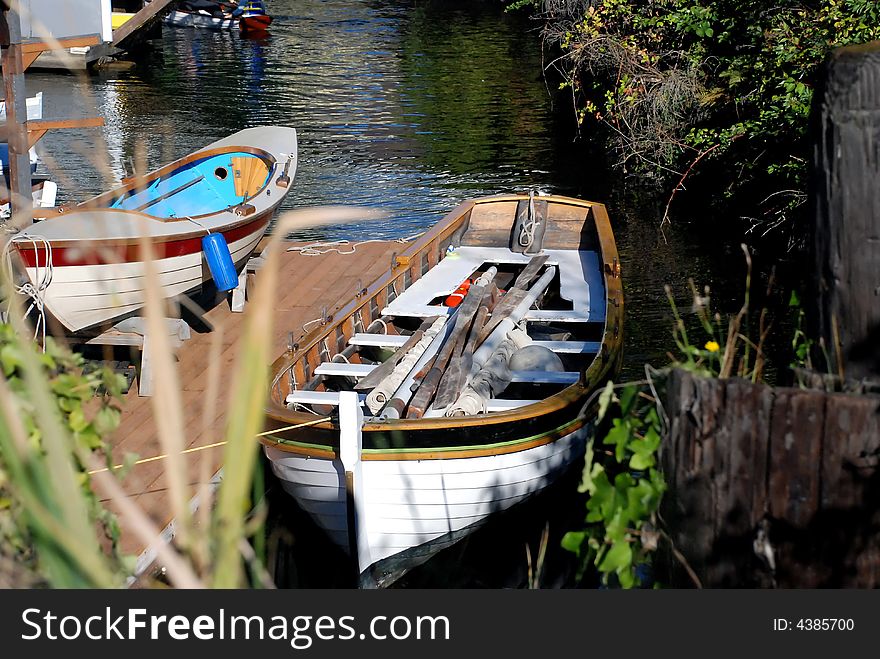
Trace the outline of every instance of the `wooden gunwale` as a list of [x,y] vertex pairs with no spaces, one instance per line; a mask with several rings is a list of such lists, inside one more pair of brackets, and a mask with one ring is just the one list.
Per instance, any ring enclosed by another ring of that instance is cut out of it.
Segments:
[[[588,424],[585,417],[579,417],[555,429],[524,438],[491,444],[462,447],[440,447],[426,450],[409,448],[387,449],[363,449],[361,459],[365,461],[375,461],[456,459],[493,456],[519,452],[548,444],[579,430]],[[329,459],[338,459],[338,453],[336,449],[314,444],[289,440],[273,440],[271,436],[260,437],[260,442],[267,446],[306,457]]]
[[[387,420],[380,423],[365,423],[364,432],[406,432],[420,430],[467,429],[481,426],[507,424],[556,412],[583,400],[619,365],[621,358],[623,303],[619,258],[606,209],[601,204],[562,196],[551,196],[547,201],[585,207],[592,212],[601,254],[606,292],[606,315],[601,350],[586,370],[580,381],[537,403],[512,410],[474,416]],[[349,302],[331,316],[333,323],[316,329],[305,335],[302,345],[296,345],[276,360],[271,368],[274,375],[267,405],[267,429],[283,433],[285,425],[292,425],[314,419],[313,415],[287,409],[276,397],[281,378],[340,324],[365,305],[412,266],[414,257],[460,228],[467,213],[479,204],[522,200],[522,195],[501,195],[464,201],[451,211],[435,226],[397,257],[397,264],[389,273],[373,282],[364,295]],[[411,459],[436,459],[471,456],[470,452],[484,450],[473,446],[451,446],[410,454]],[[279,443],[261,436],[261,443],[284,451],[328,459],[336,454],[332,449],[311,448],[299,443],[291,444]],[[369,459],[401,459],[400,454],[388,449],[376,449]],[[524,451],[529,440],[516,440],[506,452]],[[332,421],[312,426],[312,431],[329,431],[337,429]],[[497,454],[493,448],[488,454]]]

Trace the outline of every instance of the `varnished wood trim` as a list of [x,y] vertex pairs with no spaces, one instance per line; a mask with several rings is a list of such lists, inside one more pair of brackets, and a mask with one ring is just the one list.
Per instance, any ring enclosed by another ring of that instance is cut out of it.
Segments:
[[[390,451],[367,449],[362,452],[361,457],[362,461],[401,461],[455,459],[495,456],[520,452],[551,443],[579,430],[587,424],[586,418],[579,418],[561,427],[538,436],[493,446],[452,448],[441,448],[430,450],[406,450]],[[322,459],[337,459],[338,455],[335,450],[291,442],[281,442],[265,436],[258,439],[266,446],[282,451],[301,456]]]

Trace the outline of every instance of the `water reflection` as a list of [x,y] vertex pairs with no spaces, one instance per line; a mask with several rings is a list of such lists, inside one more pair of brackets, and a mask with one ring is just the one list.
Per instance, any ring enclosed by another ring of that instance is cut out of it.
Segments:
[[[480,3],[336,2],[277,0],[271,4],[274,20],[271,33],[245,38],[236,33],[164,27],[163,39],[154,53],[130,73],[101,75],[90,80],[98,113],[109,118],[104,134],[115,146],[114,162],[135,157],[135,143],[145,141],[149,166],[156,167],[241,128],[268,122],[296,126],[300,136],[300,169],[286,206],[347,202],[379,206],[389,211],[391,219],[382,226],[331,228],[320,233],[327,238],[353,237],[369,230],[371,237],[402,237],[428,227],[464,197],[536,186],[558,191],[565,167],[554,132],[551,100],[540,77],[541,57],[538,41],[523,21]],[[77,169],[77,190],[62,189],[62,200],[76,199],[104,190],[103,181],[84,162],[69,156],[75,140],[90,142],[84,131],[47,135],[45,146]]]

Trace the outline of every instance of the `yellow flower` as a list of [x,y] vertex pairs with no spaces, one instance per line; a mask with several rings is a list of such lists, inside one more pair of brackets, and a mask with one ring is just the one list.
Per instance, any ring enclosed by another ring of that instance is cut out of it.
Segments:
[[713,353],[719,351],[720,347],[718,343],[714,340],[710,340],[704,346],[706,350]]

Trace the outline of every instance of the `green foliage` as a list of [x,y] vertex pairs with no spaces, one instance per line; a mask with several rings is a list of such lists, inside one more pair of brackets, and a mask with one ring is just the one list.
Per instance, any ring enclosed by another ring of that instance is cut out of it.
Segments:
[[588,444],[584,471],[580,491],[589,493],[584,529],[566,533],[561,546],[579,556],[579,579],[592,564],[604,583],[629,588],[641,585],[637,565],[650,562],[651,553],[657,548],[656,515],[667,484],[656,462],[662,434],[660,419],[653,401],[637,384],[623,385],[618,396],[613,384],[609,382],[599,399],[600,410],[597,424],[610,425],[597,448],[592,439]]
[[568,54],[563,72],[576,97],[581,121],[596,121],[610,127],[623,167],[662,176],[677,175],[700,155],[712,149],[711,160],[727,155],[738,166],[729,168],[732,183],[741,185],[760,177],[774,189],[805,188],[807,121],[819,66],[832,48],[880,39],[880,3],[873,0],[823,0],[808,3],[792,0],[767,3],[760,0],[720,0],[713,2],[686,0],[581,0],[579,12],[572,12],[571,3],[547,2],[545,12],[545,35]]
[[[107,584],[88,579],[89,570],[80,565],[64,566],[68,559],[75,564],[78,558],[66,555],[49,529],[62,533],[52,518],[63,514],[63,506],[75,498],[84,501],[90,527],[99,529],[103,536],[102,542],[120,566],[125,560],[118,551],[119,530],[115,517],[102,506],[91,488],[87,467],[79,457],[102,451],[107,462],[110,458],[104,437],[119,425],[120,411],[117,402],[125,385],[125,378],[109,369],[87,369],[84,359],[48,339],[45,352],[36,351],[32,342],[20,339],[9,325],[0,325],[0,367],[3,373],[2,401],[3,421],[0,428],[0,560],[14,565],[19,582],[8,585],[35,585],[41,583],[61,587]],[[54,427],[60,430],[73,466],[73,491],[65,491],[49,465],[47,435]],[[51,401],[51,408],[42,407],[40,396],[34,395],[32,364],[37,364]],[[9,580],[12,575],[0,565],[0,581]],[[86,540],[73,538],[72,542],[88,547]],[[50,416],[61,422],[56,426],[50,422]],[[96,567],[92,575],[106,574]]]
[[805,313],[801,305],[799,295],[793,290],[789,302],[789,306],[797,315],[795,330],[792,341],[792,349],[794,357],[790,366],[793,368],[813,369],[811,354],[813,347],[813,342],[804,331]]
[[[670,357],[671,366],[688,370],[705,377],[717,377],[724,378],[735,376],[758,382],[763,380],[766,358],[764,349],[771,327],[766,308],[762,309],[757,319],[757,326],[754,341],[749,335],[751,287],[751,257],[747,247],[741,244],[746,259],[747,269],[743,304],[738,313],[730,317],[724,325],[720,314],[711,310],[711,298],[709,286],[705,287],[702,292],[698,291],[693,281],[689,279],[693,315],[697,322],[697,330],[703,334],[700,340],[694,341],[690,338],[688,329],[675,301],[670,287],[666,285],[665,290],[674,317],[673,338],[679,353]],[[767,296],[772,293],[773,277],[768,281]]]

